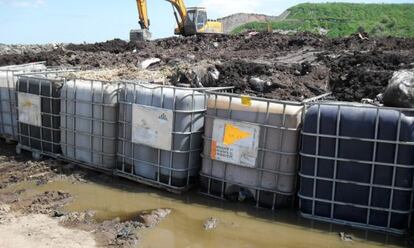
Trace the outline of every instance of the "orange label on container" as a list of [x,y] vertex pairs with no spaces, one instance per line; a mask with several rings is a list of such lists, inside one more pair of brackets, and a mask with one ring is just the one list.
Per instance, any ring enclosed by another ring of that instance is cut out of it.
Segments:
[[241,103],[246,106],[251,106],[251,100],[250,96],[241,96]]
[[211,144],[211,152],[210,156],[211,154],[211,159],[215,160],[216,158],[217,142],[213,140]]
[[223,140],[223,144],[226,145],[232,145],[241,140],[252,136],[252,134],[248,132],[244,131],[237,127],[231,124],[225,124],[225,128]]

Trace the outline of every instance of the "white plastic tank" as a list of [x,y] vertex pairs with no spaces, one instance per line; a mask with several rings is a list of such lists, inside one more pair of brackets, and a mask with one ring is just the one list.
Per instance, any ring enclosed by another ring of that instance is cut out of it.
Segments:
[[116,173],[121,176],[157,187],[161,187],[171,191],[185,191],[196,182],[201,162],[200,155],[202,148],[202,135],[204,124],[204,117],[206,102],[205,94],[194,89],[146,84],[126,83],[120,88],[119,101],[119,124],[118,163]]
[[295,193],[297,171],[299,126],[301,122],[303,107],[301,103],[274,100],[224,93],[208,92],[208,105],[206,117],[203,160],[200,176],[202,193],[221,198],[237,197],[240,201],[250,197],[257,205],[274,208],[288,204]]
[[18,135],[18,144],[16,147],[16,152],[19,153],[23,150],[31,151],[33,158],[38,159],[43,155],[52,157],[56,157],[61,153],[60,138],[60,91],[65,81],[61,71],[45,71],[43,72],[18,75],[18,79],[16,83],[17,99]]
[[118,84],[113,82],[78,79],[73,79],[64,84],[61,91],[61,140],[62,154],[63,158],[72,161],[97,169],[112,171],[115,167],[116,163],[117,129],[117,94]]
[[13,140],[17,141],[17,123],[16,100],[16,94],[15,89],[16,85],[17,77],[16,75],[29,72],[46,70],[46,67],[44,63],[30,63],[28,64],[16,65],[0,67],[0,136],[5,138],[8,140]]

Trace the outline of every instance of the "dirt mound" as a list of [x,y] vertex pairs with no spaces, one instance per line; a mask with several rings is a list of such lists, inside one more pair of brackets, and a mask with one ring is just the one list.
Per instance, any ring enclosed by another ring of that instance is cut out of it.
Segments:
[[329,64],[331,69],[330,82],[333,92],[338,99],[342,101],[359,101],[363,98],[369,98],[374,99],[378,94],[383,93],[388,83],[392,76],[393,72],[401,69],[414,68],[414,59],[412,51],[410,52],[392,52],[372,51],[367,53],[356,52],[348,55],[342,56],[338,59],[328,59],[327,64]]
[[217,20],[223,24],[224,31],[225,33],[229,33],[235,29],[235,28],[240,26],[246,23],[255,22],[265,22],[283,19],[286,15],[286,11],[279,16],[270,16],[261,14],[245,13],[240,13],[234,14],[221,18]]
[[326,49],[331,50],[337,50],[341,49],[362,51],[373,50],[407,50],[414,49],[414,39],[410,38],[404,38],[390,37],[386,38],[382,37],[381,38],[369,37],[365,34],[355,34],[348,37],[332,39],[327,45]]
[[[231,61],[217,67],[220,72],[221,72],[219,82],[224,83],[225,86],[236,86],[236,93],[242,93],[253,94],[257,96],[268,98],[284,100],[292,100],[301,101],[307,98],[322,94],[326,92],[327,76],[328,70],[323,66],[313,66],[307,63],[290,65],[272,64],[264,64],[239,61]],[[266,85],[261,86],[265,81]]]
[[[133,43],[127,42],[119,39],[115,39],[113,40],[109,40],[109,41],[91,44],[69,44],[65,46],[66,49],[74,51],[95,52],[105,52],[114,53],[116,54],[131,51],[139,47],[138,43]],[[145,42],[141,44],[145,45]]]
[[[26,50],[24,53],[0,55],[0,65],[20,64],[29,62],[44,61],[50,66],[79,66],[84,69],[99,68],[133,68],[140,67],[140,63],[149,58],[159,58],[160,62],[149,69],[153,71],[170,72],[166,76],[171,84],[181,83],[199,86],[201,81],[203,86],[235,86],[237,92],[287,100],[299,100],[317,95],[332,90],[339,100],[358,101],[362,98],[372,98],[383,91],[393,71],[413,67],[414,47],[414,39],[369,37],[364,34],[356,34],[349,37],[331,39],[323,36],[307,33],[299,33],[292,35],[262,32],[264,33],[247,33],[229,36],[220,34],[185,37],[174,37],[156,40],[150,42],[132,43],[116,39],[102,43],[88,44],[70,44],[52,51],[32,52]],[[206,63],[207,67],[199,66]]]
[[98,80],[107,81],[134,80],[139,79],[146,82],[150,82],[162,84],[165,84],[169,75],[170,77],[170,71],[157,70],[153,71],[140,69],[136,67],[130,67],[120,66],[119,68],[91,70],[84,70],[71,72],[64,74],[64,77],[71,79],[77,79]]
[[34,197],[34,198],[31,203],[26,206],[25,209],[28,213],[50,214],[56,209],[62,206],[71,201],[70,197],[72,197],[68,193],[60,191],[47,191],[45,192]]

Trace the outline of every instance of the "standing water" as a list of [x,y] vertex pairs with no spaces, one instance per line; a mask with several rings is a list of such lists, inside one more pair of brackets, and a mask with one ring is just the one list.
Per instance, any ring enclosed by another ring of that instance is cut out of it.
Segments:
[[[403,247],[404,239],[382,234],[374,233],[302,219],[294,212],[287,212],[262,210],[236,203],[225,203],[200,197],[196,194],[191,193],[184,196],[165,194],[160,191],[132,183],[127,183],[113,180],[103,183],[75,183],[67,181],[56,181],[34,188],[39,191],[52,190],[62,190],[73,195],[75,200],[65,207],[69,211],[77,211],[94,210],[98,221],[109,220],[119,217],[123,220],[133,219],[141,210],[164,208],[172,208],[172,213],[156,227],[152,229],[144,229],[141,234],[140,247],[283,247],[295,248],[302,247]],[[216,229],[204,230],[203,222],[210,217],[219,219],[219,223]],[[353,236],[353,242],[343,242],[339,236],[338,232],[345,232]]]

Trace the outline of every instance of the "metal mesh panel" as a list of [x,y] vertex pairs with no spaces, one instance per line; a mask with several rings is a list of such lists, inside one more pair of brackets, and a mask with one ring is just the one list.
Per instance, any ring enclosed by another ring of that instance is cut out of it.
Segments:
[[12,140],[17,141],[17,126],[16,103],[16,99],[15,86],[17,79],[17,75],[22,73],[36,71],[41,71],[47,69],[43,62],[39,63],[34,63],[19,65],[0,67],[0,136],[8,140]]
[[[18,152],[22,149],[31,151],[34,157],[38,158],[42,155],[47,155],[55,158],[61,152],[60,143],[60,90],[65,80],[66,79],[59,78],[59,72],[46,72],[44,73],[38,73],[27,75],[19,75],[16,85],[17,93],[25,93],[40,97],[40,111],[41,125],[37,126],[23,123],[18,119],[18,144],[16,148]],[[18,116],[21,107],[17,105]]]
[[315,102],[306,105],[307,111],[304,121],[304,127],[302,133],[300,183],[299,195],[301,212],[303,216],[314,219],[401,234],[410,227],[413,208],[414,143],[414,113],[412,109],[405,109],[378,107],[370,105],[325,102],[321,103]]
[[117,130],[117,93],[118,84],[100,81],[75,79],[66,82],[62,90],[61,97],[61,134],[62,158],[66,160],[80,164],[92,169],[102,170],[110,173],[115,167],[116,162]]
[[[206,99],[203,89],[194,89],[134,83],[123,83],[120,89],[119,100],[118,157],[118,164],[115,173],[120,176],[136,181],[153,186],[163,188],[169,191],[177,193],[188,190],[196,183],[200,162],[200,155],[201,151]],[[149,106],[161,109],[168,109],[172,111],[173,115],[172,145],[170,150],[163,150],[151,147],[144,144],[136,144],[132,142],[132,109],[134,104],[141,106]]]
[[[299,128],[303,107],[302,103],[282,101],[251,97],[252,105],[259,104],[263,107],[252,108],[244,107],[235,111],[235,104],[242,101],[242,96],[226,93],[208,92],[209,105],[206,117],[206,131],[204,139],[203,166],[200,174],[201,180],[201,193],[215,198],[224,199],[235,197],[239,198],[246,194],[251,196],[258,207],[265,207],[273,209],[291,204],[295,193],[295,189],[297,170],[297,157],[298,153],[297,144],[299,133]],[[213,122],[218,119],[250,124],[260,127],[258,154],[255,166],[251,168],[212,159],[210,155],[211,149]],[[225,102],[224,106],[218,107],[218,101]],[[275,113],[274,109],[278,109]]]

